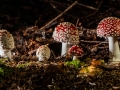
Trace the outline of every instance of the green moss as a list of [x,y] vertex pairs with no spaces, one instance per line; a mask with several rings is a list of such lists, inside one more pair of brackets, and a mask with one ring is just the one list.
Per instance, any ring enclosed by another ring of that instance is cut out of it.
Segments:
[[0,76],[4,76],[4,69],[2,68],[0,68]]
[[85,64],[85,63],[79,60],[72,60],[74,61],[69,61],[65,62],[65,65],[71,67],[69,66],[74,66],[75,68],[79,68],[80,66],[84,66]]
[[30,65],[29,61],[28,63],[20,64],[17,65],[16,68],[24,68],[29,66]]
[[4,78],[13,72],[13,68],[9,67],[8,67],[4,65],[5,66],[0,66],[0,77],[4,77]]

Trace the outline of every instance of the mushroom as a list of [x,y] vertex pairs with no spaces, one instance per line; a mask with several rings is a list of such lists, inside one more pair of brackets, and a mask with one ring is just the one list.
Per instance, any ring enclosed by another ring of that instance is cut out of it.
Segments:
[[50,57],[50,50],[48,46],[48,44],[44,45],[43,45],[38,48],[36,52],[36,56],[38,57],[39,61],[41,61],[48,60]]
[[71,47],[70,48],[68,51],[68,54],[71,55],[73,55],[73,60],[78,60],[78,57],[83,55],[84,53],[82,49],[79,45],[74,45]]
[[119,35],[120,37],[120,19],[115,17],[108,17],[104,19],[100,21],[100,22],[97,27],[97,36],[101,36],[108,37],[109,47],[109,55],[111,59],[110,60],[111,65],[113,63],[120,63],[120,53],[119,44],[117,38]]
[[68,50],[70,46],[70,44],[78,44],[79,42],[79,33],[77,29],[74,24],[73,24],[69,22],[63,22],[61,23],[55,27],[55,29],[53,33],[53,36],[54,40],[59,41],[57,42],[62,42],[62,48],[61,55],[67,54],[66,53]]
[[0,29],[0,56],[3,57],[7,57],[10,61],[12,59],[12,55],[11,50],[14,49],[14,39],[11,33],[6,30],[2,29],[1,31]]

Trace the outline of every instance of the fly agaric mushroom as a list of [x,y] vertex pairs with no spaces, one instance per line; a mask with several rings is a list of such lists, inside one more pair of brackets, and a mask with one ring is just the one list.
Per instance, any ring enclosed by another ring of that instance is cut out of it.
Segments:
[[53,34],[54,41],[55,40],[59,42],[62,42],[62,50],[61,55],[67,54],[65,53],[67,52],[69,47],[70,47],[69,44],[78,44],[79,42],[79,33],[77,29],[74,25],[75,24],[73,24],[69,22],[63,22],[58,25],[57,26],[54,31]]
[[73,60],[78,60],[78,57],[83,55],[84,53],[82,48],[78,45],[73,45],[68,51],[69,56],[70,55],[73,55]]
[[12,34],[6,30],[2,29],[1,31],[0,29],[0,56],[3,57],[7,57],[10,61],[12,58],[11,50],[14,49],[14,40]]
[[48,60],[50,57],[50,50],[48,46],[48,44],[44,45],[43,45],[38,48],[36,52],[36,56],[38,57],[39,61],[41,61]]
[[109,47],[109,55],[111,59],[110,62],[111,60],[111,64],[114,63],[119,63],[120,61],[120,55],[119,44],[117,38],[119,35],[120,37],[120,19],[115,17],[108,17],[106,18],[101,21],[100,22],[97,27],[97,36],[101,36],[108,37]]

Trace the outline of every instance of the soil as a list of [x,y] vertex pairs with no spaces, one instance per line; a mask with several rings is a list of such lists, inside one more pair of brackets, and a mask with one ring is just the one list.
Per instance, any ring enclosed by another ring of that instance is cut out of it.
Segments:
[[[77,4],[70,8],[70,9],[41,30],[39,29],[45,25],[63,12],[67,8],[74,3],[74,0],[68,0],[64,1],[58,0],[5,0],[0,2],[0,23],[1,29],[6,29],[11,32],[14,38],[15,44],[15,49],[12,50],[13,56],[13,61],[5,60],[1,59],[0,64],[0,90],[120,90],[120,67],[114,68],[108,68],[101,66],[102,72],[93,77],[91,76],[85,77],[87,76],[79,76],[79,72],[83,66],[79,66],[79,68],[75,68],[74,66],[66,66],[64,62],[72,61],[72,56],[61,56],[61,43],[53,40],[52,35],[55,27],[61,22],[65,21],[73,23],[78,29],[80,33],[80,41],[79,45],[83,48],[85,54],[78,60],[85,62],[89,66],[92,59],[103,60],[105,64],[109,61],[109,57],[108,44],[107,40],[103,37],[98,37],[96,34],[96,28],[98,24],[103,18],[112,16],[120,18],[120,0],[92,0],[88,1],[84,0],[78,0]],[[38,47],[45,44],[49,44],[49,48],[51,49],[51,55],[49,59],[42,62],[39,62],[35,54]],[[44,31],[45,35],[42,35]]]

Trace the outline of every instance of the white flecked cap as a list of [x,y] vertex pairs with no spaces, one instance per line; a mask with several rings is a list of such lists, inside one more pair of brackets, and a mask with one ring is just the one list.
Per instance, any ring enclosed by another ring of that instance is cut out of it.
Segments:
[[39,47],[36,52],[36,56],[38,57],[39,61],[41,61],[48,60],[50,57],[50,50],[48,46],[49,45],[43,45]]
[[115,17],[108,17],[104,19],[100,21],[100,22],[97,27],[97,36],[102,36],[100,37],[105,36],[120,36],[120,19]]
[[11,50],[14,49],[15,45],[14,47],[14,39],[11,33],[6,30],[2,29],[1,31],[0,29],[0,56],[5,57],[9,57],[7,58],[11,60],[12,58]]
[[79,42],[79,33],[77,29],[74,24],[73,24],[69,22],[63,22],[61,23],[55,27],[55,29],[53,33],[53,36],[54,40],[59,41],[57,42],[62,42],[66,43],[70,44],[68,43],[73,44],[78,44]]
[[6,49],[11,50],[15,47],[14,44],[14,39],[11,33],[6,30],[0,30],[0,41],[3,49]]
[[82,47],[81,47],[78,45],[74,45],[68,50],[68,54],[75,56],[82,56],[84,53]]

